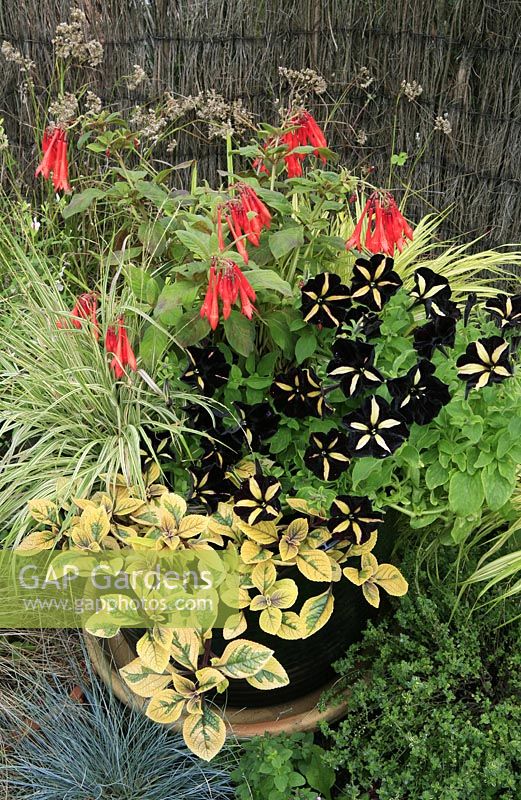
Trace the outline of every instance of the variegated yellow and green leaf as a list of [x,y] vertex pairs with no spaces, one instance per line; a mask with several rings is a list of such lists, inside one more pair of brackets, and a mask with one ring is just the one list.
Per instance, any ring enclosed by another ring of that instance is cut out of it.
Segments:
[[136,651],[143,664],[156,672],[160,673],[165,671],[170,659],[170,647],[159,644],[154,637],[152,630],[147,630],[138,641],[136,647]]
[[215,689],[220,693],[225,691],[229,684],[228,679],[224,677],[220,671],[212,667],[203,667],[195,673],[198,684],[198,692],[206,692]]
[[205,703],[201,714],[191,714],[186,717],[183,726],[183,737],[189,749],[202,759],[209,762],[222,748],[224,744],[226,735],[226,728],[222,718]]
[[195,630],[187,628],[173,629],[173,636],[171,648],[171,654],[173,659],[182,666],[190,670],[196,670],[199,655],[202,649],[201,636]]
[[297,640],[302,638],[302,623],[299,614],[291,611],[283,611],[282,616],[281,625],[278,631],[278,637],[287,640]]
[[29,513],[33,520],[39,523],[52,525],[56,525],[58,521],[59,513],[57,505],[49,500],[43,499],[33,499],[28,502],[28,507]]
[[247,627],[247,621],[243,612],[238,612],[238,613],[230,615],[225,622],[223,630],[223,638],[226,640],[230,640],[236,638],[246,631]]
[[127,665],[119,670],[120,674],[125,682],[134,693],[139,696],[145,698],[151,697],[166,688],[172,679],[172,674],[159,674],[143,664],[140,658],[136,658]]
[[296,561],[297,566],[300,572],[309,580],[317,582],[331,582],[332,578],[332,571],[331,562],[326,552],[316,549],[300,549]]
[[159,692],[152,697],[146,709],[146,716],[155,722],[162,724],[171,724],[177,721],[181,717],[185,704],[185,699],[172,689],[166,689]]
[[282,621],[282,612],[279,608],[269,605],[260,613],[259,622],[260,628],[265,632],[274,636],[278,634]]
[[288,609],[295,603],[298,595],[298,588],[296,583],[291,579],[285,578],[275,582],[272,587],[268,590],[268,594],[271,605],[272,605],[280,609]]
[[229,643],[226,647],[221,657],[212,659],[212,666],[219,668],[222,673],[227,677],[236,678],[245,678],[253,676],[265,665],[269,658],[273,655],[273,651],[267,647],[245,639],[238,639]]
[[307,638],[311,636],[323,627],[329,620],[333,611],[334,605],[334,599],[331,591],[327,590],[326,592],[308,599],[304,604],[300,612],[302,638]]
[[289,684],[289,678],[283,666],[272,656],[266,663],[261,670],[253,676],[247,679],[248,683],[258,689],[263,690],[267,690],[280,688]]
[[252,583],[264,596],[275,583],[277,576],[277,572],[275,567],[271,560],[261,562],[254,567],[251,574]]
[[60,539],[61,535],[57,529],[51,530],[36,531],[24,537],[16,548],[17,554],[29,555],[33,555],[39,552],[53,549]]

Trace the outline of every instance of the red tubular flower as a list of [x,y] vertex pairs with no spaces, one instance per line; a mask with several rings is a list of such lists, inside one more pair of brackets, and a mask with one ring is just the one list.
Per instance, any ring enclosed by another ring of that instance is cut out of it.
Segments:
[[91,329],[96,340],[99,340],[99,328],[97,320],[97,316],[98,300],[95,292],[82,293],[78,298],[71,312],[71,317],[66,321],[57,320],[57,327],[61,329],[67,326],[65,322],[69,322],[75,329],[82,329],[82,320],[89,320],[91,324]]
[[56,191],[70,191],[70,187],[68,179],[67,139],[66,132],[59,128],[55,128],[52,133],[47,129],[44,133],[42,144],[43,157],[35,172],[36,178],[40,173],[46,180],[52,175],[53,186]]
[[[373,192],[368,199],[361,215],[350,238],[346,243],[346,249],[367,250],[373,253],[383,253],[392,257],[396,248],[401,253],[407,240],[413,241],[413,231],[401,213],[392,195],[387,192]],[[366,219],[365,242],[362,234],[363,224]]]
[[201,318],[207,318],[212,330],[216,330],[219,320],[218,299],[220,279],[220,274],[217,276],[214,262],[210,267],[208,287],[203,304],[200,311]]
[[51,134],[48,130],[45,131],[42,142],[42,150],[44,154],[42,159],[35,172],[35,178],[40,174],[46,179],[50,178],[51,171],[55,170],[56,150],[56,145],[60,131],[57,127]]
[[115,353],[117,343],[117,339],[116,332],[114,326],[108,326],[106,333],[105,340],[105,348],[108,353]]
[[[238,183],[235,187],[239,197],[228,200],[225,206],[226,210],[225,219],[236,248],[247,265],[249,258],[244,241],[244,237],[253,246],[260,246],[260,234],[264,228],[269,228],[271,224],[271,215],[267,207],[257,195],[254,189],[245,183]],[[220,250],[224,250],[224,242],[222,238],[222,211],[219,206],[217,220],[217,230]]]
[[251,285],[237,265],[233,264],[234,275],[237,283],[241,302],[241,311],[247,318],[251,320],[253,315],[254,307],[251,303],[256,301],[256,294]]
[[217,264],[216,260],[210,265],[208,288],[200,312],[200,316],[207,319],[213,331],[217,328],[219,320],[219,298],[222,303],[222,315],[225,320],[229,318],[233,306],[240,297],[241,312],[251,320],[255,309],[252,303],[256,300],[256,294],[249,282],[236,263],[229,259],[221,259],[219,273],[216,268]]
[[290,122],[292,129],[282,135],[281,140],[288,148],[288,155],[284,156],[288,177],[299,177],[303,174],[302,163],[305,158],[305,154],[292,152],[296,147],[310,145],[316,148],[313,155],[320,158],[323,164],[326,162],[326,157],[318,152],[318,148],[327,148],[327,142],[323,132],[315,120],[309,112],[303,110],[294,114],[290,118]]
[[[128,366],[133,371],[137,371],[137,362],[133,351],[129,341],[123,317],[118,318],[118,326],[117,333],[114,335],[114,329],[111,330],[115,340],[109,342],[112,348],[110,352],[114,354],[112,359],[110,365],[114,372],[116,379],[120,379],[125,373],[124,367]],[[109,334],[109,330],[107,330],[106,343]]]
[[52,179],[55,190],[60,191],[69,192],[71,188],[68,179],[67,137],[65,131],[60,131],[59,134],[56,146],[56,156]]

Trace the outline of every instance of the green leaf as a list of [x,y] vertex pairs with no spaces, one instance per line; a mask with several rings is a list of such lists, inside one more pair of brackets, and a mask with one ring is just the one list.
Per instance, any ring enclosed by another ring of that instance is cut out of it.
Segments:
[[510,498],[514,490],[516,482],[515,469],[514,465],[512,472],[511,481],[501,475],[495,464],[491,464],[481,471],[481,475],[485,497],[488,507],[493,511],[499,510]]
[[76,195],[74,195],[70,202],[62,211],[63,218],[67,219],[86,210],[92,204],[94,200],[105,196],[104,190],[93,187],[91,187]]
[[211,258],[211,238],[210,234],[195,230],[176,231],[176,236],[187,249],[193,254],[204,261],[209,262]]
[[317,341],[315,333],[313,329],[305,329],[297,341],[295,348],[295,354],[298,365],[300,364],[312,355],[315,351],[317,347]]
[[447,483],[448,479],[448,474],[446,469],[437,461],[436,461],[428,467],[425,474],[425,482],[429,490],[432,490]]
[[127,278],[130,286],[134,294],[140,302],[146,303],[153,306],[159,296],[159,286],[157,282],[146,270],[134,265],[128,265],[127,270]]
[[302,226],[283,229],[272,234],[269,238],[269,247],[275,259],[278,260],[283,258],[297,248],[303,245],[304,241],[304,230]]
[[202,339],[207,335],[210,329],[209,325],[206,319],[201,318],[200,315],[191,311],[184,313],[176,327],[175,336],[176,342],[183,348],[197,344]]
[[151,325],[146,329],[140,344],[139,354],[146,369],[153,369],[159,359],[167,347],[170,341],[168,335],[159,329],[155,325]]
[[391,164],[398,166],[403,166],[406,162],[408,158],[408,153],[403,151],[398,154],[393,154],[391,157]]
[[290,320],[284,311],[278,311],[265,316],[264,320],[267,326],[267,329],[273,341],[283,352],[287,358],[291,358],[294,352],[294,344],[295,338],[289,329],[289,324]]
[[224,321],[224,329],[227,341],[234,350],[241,355],[248,357],[253,352],[255,341],[255,329],[252,322],[239,312],[234,310],[228,319]]
[[162,325],[169,326],[178,323],[182,313],[182,306],[190,308],[195,300],[198,292],[198,286],[191,281],[180,280],[164,286],[158,298],[154,311],[154,316]]
[[159,221],[142,223],[138,229],[138,236],[144,248],[148,253],[157,257],[161,256],[167,247],[169,237],[163,224]]
[[461,516],[468,516],[480,513],[484,500],[484,491],[480,471],[470,476],[467,472],[461,472],[459,471],[454,473],[450,479],[449,486],[449,505],[452,511]]
[[149,200],[158,208],[164,209],[166,201],[170,198],[167,192],[156,184],[145,180],[137,180],[134,185],[136,190],[140,196]]
[[286,297],[293,297],[293,291],[291,286],[288,282],[281,278],[279,274],[273,270],[263,269],[244,271],[244,275],[248,280],[255,291],[266,289],[274,291]]

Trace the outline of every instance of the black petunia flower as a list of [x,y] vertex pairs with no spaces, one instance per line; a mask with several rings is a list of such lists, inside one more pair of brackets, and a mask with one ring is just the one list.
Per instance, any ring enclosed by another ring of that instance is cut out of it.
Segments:
[[384,305],[398,290],[402,286],[402,282],[398,274],[393,271],[394,260],[381,254],[377,254],[368,259],[357,259],[353,271],[353,277],[351,285],[351,297],[374,311],[380,311]]
[[375,352],[373,345],[356,340],[351,340],[343,338],[337,338],[334,343],[332,349],[334,357],[328,365],[327,370],[330,377],[336,378],[340,381],[343,392],[349,397],[357,396],[366,390],[375,388],[385,380],[380,372],[373,367]]
[[447,404],[451,399],[448,386],[440,380],[434,376],[435,367],[430,361],[420,360],[418,364],[411,368],[405,376],[387,381],[387,386],[393,399],[392,407],[398,410],[408,423],[416,422],[421,425],[427,424],[437,416],[443,406]]
[[361,305],[357,305],[351,307],[345,314],[344,320],[337,333],[338,337],[356,338],[359,334],[368,339],[380,337],[380,330],[382,321],[378,314]]
[[326,433],[312,433],[310,437],[310,445],[307,449],[304,456],[304,463],[312,472],[324,481],[330,481],[335,480],[348,468],[350,461],[348,454],[348,440],[344,434],[334,429]]
[[521,326],[521,294],[511,296],[501,293],[497,297],[488,299],[485,304],[485,308],[501,329],[512,328]]
[[262,443],[275,434],[278,428],[281,417],[272,408],[269,402],[265,401],[260,403],[249,405],[247,403],[237,402],[235,404],[243,431],[250,445],[253,450],[258,450]]
[[404,417],[396,411],[381,397],[375,396],[365,400],[361,408],[344,416],[343,421],[349,433],[349,448],[352,455],[360,456],[370,456],[381,458],[389,456],[404,442],[408,435],[408,430]]
[[201,444],[203,448],[203,454],[200,460],[202,466],[209,467],[214,465],[223,470],[239,460],[243,449],[247,442],[247,438],[241,428],[238,427],[233,429],[223,428],[220,430],[214,430],[210,438],[205,437],[201,439]]
[[270,389],[270,393],[273,398],[276,409],[291,417],[303,418],[309,416],[321,417],[330,410],[325,401],[323,390],[317,375],[312,369],[293,368],[286,373],[278,375],[275,379]]
[[452,348],[454,346],[456,330],[456,321],[453,317],[437,316],[429,322],[415,330],[413,335],[414,339],[414,348],[420,357],[430,359],[435,349],[448,347]]
[[451,300],[438,301],[435,297],[434,299],[426,302],[425,306],[427,317],[432,320],[440,317],[443,318],[449,318],[455,320],[460,319],[462,315],[457,303]]
[[227,502],[230,498],[234,488],[232,483],[224,477],[223,471],[216,466],[211,466],[204,468],[194,468],[190,470],[191,484],[191,489],[190,502],[194,502],[203,505],[207,508],[212,511],[216,510],[220,502]]
[[348,288],[342,284],[339,276],[333,273],[324,272],[310,279],[301,289],[302,297],[302,314],[306,322],[329,328],[337,327],[342,320],[351,301]]
[[368,498],[356,496],[341,495],[333,501],[327,526],[330,532],[335,536],[357,545],[363,544],[368,541],[371,535],[383,521],[383,517],[372,509],[372,506]]
[[501,382],[513,374],[513,366],[509,359],[510,346],[508,342],[499,336],[481,339],[468,345],[466,351],[457,360],[458,376],[467,383],[466,396],[472,388],[482,388],[493,383]]
[[265,521],[275,520],[280,513],[281,507],[279,497],[281,490],[281,484],[276,478],[262,475],[259,469],[254,476],[242,482],[241,486],[234,496],[234,511],[239,517],[250,525]]
[[443,276],[436,273],[432,270],[426,267],[417,269],[414,274],[414,279],[415,285],[409,294],[420,302],[427,303],[435,299],[438,303],[442,303],[450,299],[451,295],[451,290],[448,280]]
[[218,388],[227,383],[230,372],[230,366],[226,361],[224,356],[218,348],[213,346],[206,347],[187,347],[186,350],[189,361],[188,369],[181,375],[181,380],[196,388],[198,388],[206,395],[211,395]]

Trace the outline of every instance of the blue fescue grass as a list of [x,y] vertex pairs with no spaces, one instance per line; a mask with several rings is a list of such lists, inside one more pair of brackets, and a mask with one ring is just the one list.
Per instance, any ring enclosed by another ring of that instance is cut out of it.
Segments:
[[0,699],[0,720],[3,756],[0,772],[0,793],[12,800],[146,800],[225,800],[234,796],[228,766],[232,767],[230,753],[211,764],[202,763],[185,746],[180,736],[152,722],[136,711],[125,708],[91,673],[86,681],[78,666],[78,684],[83,690],[86,702],[78,703],[69,697],[70,686],[64,686],[62,681],[29,674],[17,676],[18,687],[10,696]]

